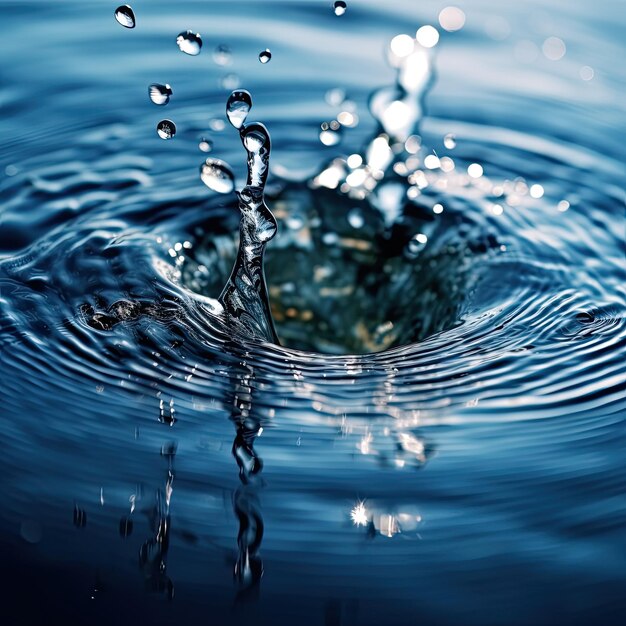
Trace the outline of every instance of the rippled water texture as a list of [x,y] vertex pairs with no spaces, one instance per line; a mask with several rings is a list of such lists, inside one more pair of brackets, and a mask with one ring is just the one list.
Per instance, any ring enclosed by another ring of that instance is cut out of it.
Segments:
[[[624,10],[621,2],[459,2],[467,20],[450,10],[445,22],[461,29],[447,33],[437,22],[445,3],[348,1],[343,14],[330,2],[134,2],[134,28],[117,21],[115,2],[2,2],[0,109],[0,354],[3,436],[1,551],[4,575],[3,623],[136,624],[559,624],[622,623],[626,609],[626,469],[624,457],[626,375],[624,154]],[[246,184],[246,151],[225,115],[226,99],[236,89],[248,89],[254,102],[246,123],[265,123],[273,143],[265,198],[279,225],[266,249],[268,300],[281,346],[248,337],[222,313],[219,299],[238,252],[238,191]],[[398,54],[413,44],[425,50],[429,70],[419,87],[397,91],[402,78],[385,57],[391,39]],[[165,142],[156,131],[164,119],[174,124]],[[420,126],[402,127],[410,112]]]

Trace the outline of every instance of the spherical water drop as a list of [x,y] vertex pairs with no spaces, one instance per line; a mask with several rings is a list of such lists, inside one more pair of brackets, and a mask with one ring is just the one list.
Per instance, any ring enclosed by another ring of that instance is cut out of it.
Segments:
[[345,1],[341,0],[336,0],[338,1],[335,1],[333,6],[334,12],[336,16],[340,16],[344,15],[347,9],[347,5]]
[[150,99],[154,104],[159,105],[165,105],[169,103],[170,98],[172,94],[172,90],[169,84],[164,85],[155,83],[149,86],[149,95]]
[[176,41],[178,46],[181,51],[189,55],[194,56],[198,55],[200,53],[202,45],[202,39],[199,33],[194,33],[190,30],[188,30],[179,34]]
[[236,90],[231,93],[226,105],[226,116],[234,128],[240,129],[244,123],[247,116],[252,106],[252,99],[250,93],[246,90]]
[[220,66],[224,66],[229,65],[232,61],[232,54],[230,48],[224,44],[219,44],[215,49],[213,53],[213,59],[216,64]]
[[166,140],[172,139],[176,133],[176,126],[171,120],[165,119],[159,122],[157,126],[157,133],[160,138]]
[[265,50],[259,53],[259,61],[263,64],[264,64],[268,63],[271,59],[272,55],[271,56],[271,52],[269,49],[265,49]]
[[208,158],[200,167],[200,178],[205,185],[212,190],[218,193],[224,194],[232,192],[235,185],[234,174],[228,165],[224,162],[220,160],[212,158]]
[[211,151],[213,146],[212,142],[210,139],[206,138],[203,137],[199,142],[198,146],[201,151],[207,153]]
[[456,138],[454,134],[450,133],[446,134],[443,140],[444,146],[448,149],[454,149],[456,146]]
[[115,11],[115,19],[123,26],[130,29],[134,28],[136,23],[134,13],[132,9],[129,5],[120,5]]

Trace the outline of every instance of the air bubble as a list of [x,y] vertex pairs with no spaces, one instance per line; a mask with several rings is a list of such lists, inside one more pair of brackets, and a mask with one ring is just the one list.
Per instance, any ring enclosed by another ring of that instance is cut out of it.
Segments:
[[208,158],[200,167],[200,177],[203,183],[210,189],[218,193],[224,194],[232,192],[235,184],[234,175],[230,167],[224,162],[218,159]]
[[200,53],[202,46],[202,39],[199,33],[194,33],[190,30],[180,33],[177,37],[176,42],[180,50],[188,55],[195,56]]
[[176,126],[171,120],[165,119],[159,122],[157,126],[157,133],[160,138],[166,140],[172,139],[176,133]]
[[133,10],[129,5],[120,5],[115,11],[115,18],[119,24],[125,27],[130,29],[134,28],[136,24],[135,17]]
[[259,53],[259,60],[262,64],[266,64],[271,60],[272,56],[272,55],[270,50],[266,48],[266,49]]
[[234,128],[239,129],[242,127],[252,106],[252,99],[250,93],[246,90],[237,90],[232,92],[226,103],[226,114],[229,121]]
[[154,83],[149,86],[149,95],[150,99],[154,104],[162,106],[168,104],[173,93],[171,87],[167,84],[165,85]]

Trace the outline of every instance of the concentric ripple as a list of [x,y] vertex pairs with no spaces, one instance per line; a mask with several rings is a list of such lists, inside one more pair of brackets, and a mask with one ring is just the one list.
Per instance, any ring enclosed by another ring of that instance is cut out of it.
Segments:
[[[270,129],[273,146],[266,201],[278,220],[278,235],[267,245],[266,276],[280,345],[234,336],[218,300],[238,252],[238,197],[209,190],[198,177],[200,138],[241,183],[246,164],[236,134],[224,129],[225,69],[203,53],[196,60],[173,49],[170,4],[136,10],[138,28],[93,30],[91,8],[71,15],[55,6],[29,26],[32,38],[67,20],[75,27],[70,40],[53,30],[48,52],[60,61],[42,82],[5,91],[2,103],[20,131],[3,134],[0,228],[0,365],[3,383],[5,501],[1,522],[10,561],[50,582],[66,607],[106,592],[111,606],[138,606],[144,618],[161,618],[162,606],[136,586],[173,598],[173,615],[198,622],[210,605],[219,616],[261,585],[266,617],[300,622],[303,614],[356,623],[405,623],[417,604],[425,621],[497,623],[504,614],[521,623],[575,619],[618,605],[625,574],[614,545],[624,537],[622,434],[626,404],[626,278],[622,145],[615,130],[624,115],[615,80],[602,76],[603,51],[591,43],[610,29],[600,16],[589,17],[585,33],[576,33],[572,14],[588,11],[577,1],[553,14],[592,59],[578,59],[574,44],[561,62],[542,57],[531,65],[509,65],[541,34],[518,7],[501,8],[506,23],[475,17],[494,8],[480,2],[459,31],[444,31],[430,58],[438,73],[428,97],[411,100],[431,79],[412,85],[400,71],[400,93],[381,53],[395,33],[395,53],[418,52],[413,32],[437,20],[429,8],[352,3],[341,21],[326,7],[280,5],[280,19],[246,3],[256,27],[244,37],[229,5],[180,26],[203,34],[205,47],[232,46],[236,76],[255,98],[255,116]],[[163,82],[177,95],[166,108],[178,131],[172,141],[161,141],[154,132],[161,115],[145,96],[146,87]],[[88,33],[95,75],[57,74]],[[422,115],[418,134],[385,113]],[[34,51],[25,50],[12,73],[35,67]],[[582,85],[577,67],[597,66],[596,79]],[[401,137],[402,149],[388,155],[381,137]],[[271,47],[272,62],[261,68],[257,52]],[[384,156],[384,179],[367,183]],[[53,82],[66,86],[50,104]],[[277,22],[290,39],[276,39]],[[370,72],[349,71],[367,62]],[[98,570],[91,589],[82,584]],[[296,81],[305,67],[310,81]],[[129,49],[143,52],[130,63]]]

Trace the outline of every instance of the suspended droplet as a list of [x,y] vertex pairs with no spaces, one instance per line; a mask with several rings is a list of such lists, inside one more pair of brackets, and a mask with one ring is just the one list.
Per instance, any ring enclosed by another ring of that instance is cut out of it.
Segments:
[[174,123],[170,120],[164,119],[159,122],[157,126],[157,133],[161,139],[167,140],[171,139],[175,136],[176,132],[176,127]]
[[336,0],[338,1],[335,1],[333,6],[335,15],[340,16],[344,15],[347,9],[347,4],[345,1],[341,0]]
[[229,46],[223,44],[219,44],[215,49],[213,53],[213,59],[216,64],[220,66],[224,66],[229,65],[232,61],[232,54]]
[[194,33],[190,30],[188,30],[179,34],[176,41],[178,46],[181,51],[189,55],[195,56],[200,53],[202,45],[202,39],[199,33]]
[[120,5],[115,11],[115,19],[123,26],[130,29],[134,28],[136,23],[134,13],[132,9],[129,5]]
[[199,142],[198,146],[201,151],[207,153],[211,151],[213,146],[213,144],[211,140],[203,137]]
[[341,140],[341,125],[334,119],[331,123],[323,122],[320,127],[321,129],[319,135],[320,141],[327,146],[333,146],[338,144]]
[[170,98],[172,94],[172,90],[169,84],[165,85],[154,83],[149,86],[149,95],[150,99],[154,104],[159,105],[165,105],[169,103]]
[[235,184],[234,175],[229,166],[224,162],[218,159],[208,158],[200,167],[200,177],[202,181],[207,187],[216,192],[224,194],[232,192]]
[[445,147],[450,150],[455,148],[456,146],[456,138],[454,134],[450,133],[449,133],[445,135],[443,142]]
[[259,53],[259,60],[262,64],[266,64],[270,61],[272,56],[270,50],[266,48],[265,50]]
[[240,129],[244,123],[252,105],[252,99],[250,93],[246,90],[237,90],[232,92],[227,101],[226,108],[226,116],[234,128]]

